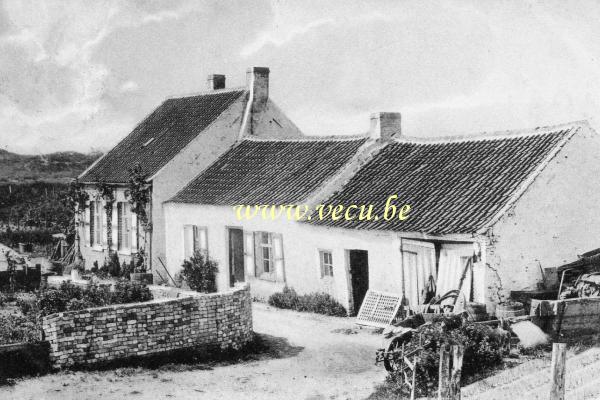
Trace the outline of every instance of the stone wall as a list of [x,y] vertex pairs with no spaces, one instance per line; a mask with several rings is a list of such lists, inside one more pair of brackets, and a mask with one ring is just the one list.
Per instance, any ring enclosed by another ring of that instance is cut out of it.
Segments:
[[211,294],[188,293],[178,298],[163,297],[149,302],[107,306],[77,311],[64,312],[50,315],[43,318],[43,329],[46,339],[50,344],[50,360],[55,368],[79,365],[90,365],[137,356],[143,356],[199,346],[216,347],[223,349],[238,349],[250,341],[252,337],[252,303],[248,284],[229,291]]

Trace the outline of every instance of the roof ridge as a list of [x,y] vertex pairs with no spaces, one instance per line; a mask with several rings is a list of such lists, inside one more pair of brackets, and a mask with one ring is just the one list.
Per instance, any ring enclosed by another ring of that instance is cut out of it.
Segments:
[[394,142],[425,144],[435,144],[459,142],[486,141],[487,140],[500,140],[509,138],[520,137],[538,136],[546,134],[556,133],[559,131],[569,131],[583,126],[587,127],[591,126],[587,120],[579,120],[566,123],[532,128],[519,129],[487,132],[486,131],[474,134],[468,134],[447,136],[429,137],[402,136],[393,138]]
[[306,135],[308,136],[289,138],[283,138],[255,137],[245,136],[239,140],[240,142],[244,141],[267,142],[301,142],[338,141],[350,141],[363,140],[368,139],[368,136],[362,135],[334,135],[324,136],[316,135],[310,136]]
[[197,92],[193,92],[181,95],[170,95],[166,97],[164,101],[178,99],[182,99],[194,97],[204,96],[214,94],[220,94],[232,92],[238,92],[247,91],[247,88],[243,86],[238,86],[240,87],[224,88],[222,89],[208,90]]

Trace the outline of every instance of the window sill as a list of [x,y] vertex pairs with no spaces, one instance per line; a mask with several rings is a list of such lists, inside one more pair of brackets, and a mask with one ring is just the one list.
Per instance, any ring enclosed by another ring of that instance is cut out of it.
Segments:
[[100,246],[91,246],[91,250],[97,252],[104,252],[104,248]]

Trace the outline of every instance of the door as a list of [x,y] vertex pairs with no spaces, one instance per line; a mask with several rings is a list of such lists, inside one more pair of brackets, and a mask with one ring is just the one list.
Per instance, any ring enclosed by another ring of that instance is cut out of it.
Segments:
[[244,265],[244,239],[243,230],[238,228],[229,228],[229,256],[230,278],[230,285],[233,286],[237,282],[245,282]]
[[360,309],[360,307],[369,288],[368,256],[368,252],[363,250],[349,250],[349,265],[350,269],[354,314],[356,315]]
[[435,293],[436,272],[435,255],[435,248],[433,243],[406,239],[402,239],[402,264],[403,268],[402,275],[404,280],[403,285],[404,294],[411,307],[415,307],[414,310],[418,310],[418,305],[426,303]]

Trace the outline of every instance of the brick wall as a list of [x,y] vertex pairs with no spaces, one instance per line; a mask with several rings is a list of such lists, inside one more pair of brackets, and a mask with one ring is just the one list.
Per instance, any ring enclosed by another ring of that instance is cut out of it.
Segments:
[[46,339],[50,344],[50,360],[55,368],[77,365],[88,365],[135,356],[141,356],[197,346],[216,346],[222,349],[239,348],[250,341],[252,337],[252,322],[251,299],[248,284],[230,291],[211,294],[195,294],[191,296],[189,291],[182,297],[173,299],[168,297],[156,299],[150,302],[108,306],[53,314],[43,318],[43,329]]

